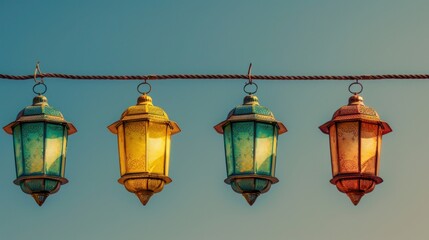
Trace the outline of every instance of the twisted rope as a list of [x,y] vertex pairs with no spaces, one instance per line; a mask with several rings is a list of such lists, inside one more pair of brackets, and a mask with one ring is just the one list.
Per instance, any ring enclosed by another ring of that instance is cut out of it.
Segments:
[[[249,75],[231,74],[183,74],[161,75],[76,75],[56,73],[45,73],[41,74],[37,74],[35,78],[55,78],[81,80],[156,80],[179,79],[248,79]],[[251,75],[252,79],[265,80],[372,80],[395,79],[429,79],[429,74],[387,74],[383,75],[346,75],[342,76],[338,75],[294,76],[284,76],[262,75]],[[12,75],[0,74],[0,79],[17,80],[27,80],[34,79],[34,75]]]

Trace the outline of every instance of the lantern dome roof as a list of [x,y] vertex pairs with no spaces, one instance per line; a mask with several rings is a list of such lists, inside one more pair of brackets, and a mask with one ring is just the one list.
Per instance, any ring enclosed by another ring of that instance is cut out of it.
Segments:
[[360,121],[374,123],[379,123],[382,127],[383,134],[386,134],[392,131],[387,122],[381,121],[379,116],[375,109],[365,105],[363,101],[363,97],[357,94],[354,94],[349,98],[348,105],[343,106],[338,109],[333,115],[332,120],[319,127],[321,131],[327,134],[329,133],[329,127],[336,122],[355,121]]
[[77,132],[77,130],[72,123],[66,121],[60,111],[56,109],[49,105],[46,97],[42,95],[39,95],[33,98],[33,104],[24,108],[24,109],[19,112],[17,116],[15,121],[9,124],[3,128],[7,133],[12,134],[13,127],[23,122],[42,122],[61,123],[67,125],[68,130],[68,134],[70,135]]
[[121,122],[127,121],[131,121],[146,120],[158,122],[169,123],[171,130],[171,134],[175,134],[181,131],[177,123],[169,120],[167,113],[160,107],[153,105],[152,100],[150,96],[146,94],[141,94],[137,100],[137,104],[133,106],[128,107],[122,114],[120,120],[108,126],[108,128],[112,133],[117,134],[117,127],[123,123]]
[[254,121],[261,122],[276,123],[279,130],[278,133],[281,134],[287,132],[287,128],[280,121],[276,120],[273,113],[266,107],[259,104],[258,96],[253,95],[248,95],[244,97],[243,104],[237,106],[230,111],[228,115],[226,120],[220,123],[214,127],[217,132],[223,134],[223,126],[230,122],[247,121]]

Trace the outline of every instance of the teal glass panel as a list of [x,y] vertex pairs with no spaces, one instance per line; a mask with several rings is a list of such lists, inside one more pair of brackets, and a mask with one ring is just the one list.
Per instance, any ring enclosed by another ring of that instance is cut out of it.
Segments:
[[60,176],[63,177],[65,176],[65,172],[66,158],[67,144],[68,138],[68,134],[67,129],[68,128],[64,127],[63,139],[62,154],[61,168],[60,172],[61,172]]
[[44,153],[43,155],[44,139],[44,123],[22,123],[22,142],[23,146],[24,168],[24,174],[29,175],[39,174],[43,172],[43,159]]
[[245,179],[238,179],[233,182],[232,183],[231,185],[234,191],[239,192],[251,192],[255,191],[255,179],[253,178],[247,178]]
[[273,156],[274,130],[274,126],[270,124],[264,123],[256,123],[256,129],[255,150],[255,154],[256,174],[269,175],[271,174],[271,169]]
[[45,182],[45,191],[52,193],[56,192],[58,186],[59,182],[55,180],[46,179]]
[[278,136],[278,129],[276,126],[274,129],[273,147],[272,165],[271,168],[271,176],[275,177],[276,162],[277,152],[277,148],[278,140],[277,142]]
[[263,192],[264,191],[269,189],[265,189],[268,187],[269,181],[264,179],[255,179],[255,190]]
[[46,124],[45,148],[45,174],[50,175],[61,176],[61,170],[63,155],[63,138],[64,126],[56,124]]
[[14,152],[15,152],[15,158],[16,174],[17,178],[21,176],[23,173],[23,165],[22,148],[22,144],[21,127],[22,126],[18,125],[13,128]]
[[44,184],[44,180],[42,179],[30,179],[32,180],[27,180],[23,181],[20,185],[22,190],[26,193],[30,194],[34,192],[40,192],[45,191]]
[[233,174],[234,172],[234,163],[233,152],[232,141],[231,124],[228,124],[228,125],[224,127],[224,137],[225,157],[226,161],[227,175],[229,176]]
[[235,161],[235,174],[250,173],[254,173],[254,122],[233,122],[232,126],[233,153]]

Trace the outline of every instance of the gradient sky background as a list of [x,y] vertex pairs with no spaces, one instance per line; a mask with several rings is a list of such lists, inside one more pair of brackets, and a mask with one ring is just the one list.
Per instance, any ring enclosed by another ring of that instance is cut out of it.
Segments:
[[[40,207],[11,182],[15,179],[12,136],[0,133],[0,239],[181,239],[185,240],[238,239],[351,239],[429,239],[428,145],[429,141],[427,96],[429,81],[409,80],[365,81],[363,95],[366,105],[373,106],[394,131],[384,137],[380,174],[384,181],[355,207],[346,196],[329,183],[331,176],[328,138],[317,127],[329,120],[336,109],[347,104],[349,81],[255,81],[259,86],[258,96],[261,104],[270,108],[278,119],[288,127],[289,132],[279,137],[277,170],[276,175],[280,180],[251,207],[223,181],[226,176],[222,136],[214,131],[213,126],[224,120],[231,109],[242,102],[244,80],[183,80],[151,81],[154,105],[163,107],[171,119],[178,122],[183,131],[172,138],[170,176],[173,180],[144,207],[135,196],[118,183],[119,171],[116,137],[105,128],[118,119],[123,111],[136,102],[138,81],[79,81],[47,78],[49,104],[60,110],[78,128],[78,133],[69,137],[66,176],[70,181]],[[288,75],[398,74],[429,73],[429,14],[429,2],[422,0],[376,0],[346,1],[342,0],[212,1],[183,0],[179,1],[0,1],[0,74],[32,74],[36,61],[41,61],[41,71],[74,74],[215,74],[226,73],[245,74],[249,63],[253,62],[253,74]],[[13,121],[20,110],[31,103],[33,81],[17,81],[1,80],[1,127]]]

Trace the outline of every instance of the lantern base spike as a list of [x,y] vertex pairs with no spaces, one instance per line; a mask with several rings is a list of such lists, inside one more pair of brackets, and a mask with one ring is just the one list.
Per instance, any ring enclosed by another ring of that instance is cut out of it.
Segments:
[[135,193],[136,195],[139,199],[141,203],[145,206],[148,202],[154,193],[155,192],[149,191],[140,191],[142,192],[137,192]]
[[49,195],[49,193],[35,193],[33,194],[32,195],[32,196],[36,202],[39,206],[42,206],[45,201]]
[[347,193],[347,195],[355,206],[358,205],[358,204],[363,196],[364,196],[365,193],[361,192],[349,192],[351,193]]
[[246,200],[250,206],[252,206],[256,200],[257,198],[260,194],[261,193],[242,193],[243,196]]

